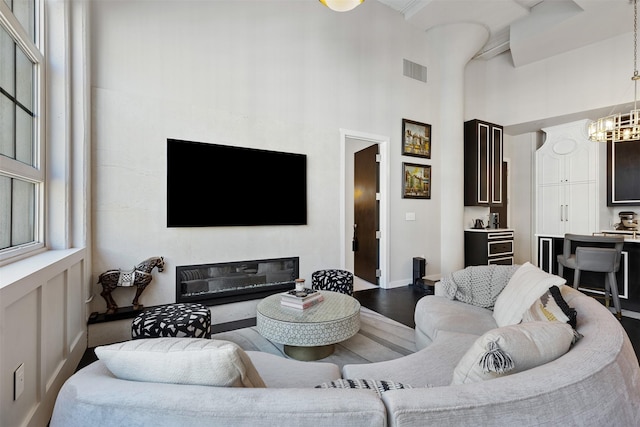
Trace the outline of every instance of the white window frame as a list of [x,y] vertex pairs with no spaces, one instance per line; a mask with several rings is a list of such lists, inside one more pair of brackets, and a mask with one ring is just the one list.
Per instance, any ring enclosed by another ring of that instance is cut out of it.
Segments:
[[34,166],[27,165],[19,161],[0,155],[0,174],[12,178],[16,178],[35,184],[35,199],[34,238],[32,242],[0,250],[0,265],[8,263],[40,252],[45,249],[45,192],[46,181],[45,158],[46,148],[45,127],[45,57],[41,48],[44,44],[43,37],[44,33],[44,1],[36,0],[34,9],[35,17],[35,43],[22,26],[9,7],[4,1],[0,0],[0,24],[34,64],[34,99],[33,111],[35,116],[33,133],[34,143]]

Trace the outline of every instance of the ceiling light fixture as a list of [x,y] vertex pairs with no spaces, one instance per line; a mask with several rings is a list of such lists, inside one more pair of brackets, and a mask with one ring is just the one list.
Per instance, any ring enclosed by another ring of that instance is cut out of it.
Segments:
[[611,141],[615,142],[622,141],[630,141],[640,139],[640,110],[637,109],[637,88],[640,77],[637,66],[637,0],[633,0],[634,8],[634,73],[632,77],[634,84],[634,109],[627,113],[616,114],[601,118],[591,123],[588,130],[590,140],[600,142],[604,142]]
[[326,6],[332,10],[339,12],[344,12],[349,11],[353,9],[365,1],[363,0],[319,0],[322,4]]

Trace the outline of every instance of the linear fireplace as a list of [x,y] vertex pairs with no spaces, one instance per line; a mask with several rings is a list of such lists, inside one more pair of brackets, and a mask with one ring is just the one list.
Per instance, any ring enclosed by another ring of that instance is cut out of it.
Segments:
[[295,286],[295,280],[299,274],[299,258],[294,256],[289,258],[282,258],[181,266],[176,266],[176,302],[198,302],[210,305],[216,305],[262,298],[275,293],[291,289]]

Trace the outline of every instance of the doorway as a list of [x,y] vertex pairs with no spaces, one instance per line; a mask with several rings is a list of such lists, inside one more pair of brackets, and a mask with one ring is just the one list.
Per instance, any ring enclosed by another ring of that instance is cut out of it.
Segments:
[[379,251],[378,232],[379,228],[378,181],[379,174],[378,169],[378,145],[374,144],[362,150],[357,151],[354,155],[354,195],[353,199],[354,211],[352,249],[354,257],[354,275],[371,284],[378,285],[379,257]]
[[[388,221],[389,155],[389,145],[391,140],[387,137],[346,130],[340,130],[341,136],[340,199],[340,258],[342,268],[355,273],[354,256],[352,243],[354,218],[354,173],[355,153],[373,145],[377,145],[378,151],[379,188],[377,197],[379,214],[378,229],[378,265],[379,273],[377,279],[378,287],[387,288],[389,274],[388,267],[389,263],[388,256],[388,235],[389,225]],[[377,286],[365,281],[354,274],[354,289],[359,290]]]

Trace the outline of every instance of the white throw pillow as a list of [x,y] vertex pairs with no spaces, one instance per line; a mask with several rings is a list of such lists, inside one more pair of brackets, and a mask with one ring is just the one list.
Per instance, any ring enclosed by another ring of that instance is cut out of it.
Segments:
[[[462,358],[454,370],[452,384],[461,384],[478,382],[524,371],[552,361],[566,353],[570,348],[574,335],[571,326],[561,322],[535,321],[495,329],[488,332],[478,338]],[[505,370],[495,369],[485,372],[487,367],[493,367],[501,367]]]
[[247,355],[237,344],[227,341],[193,338],[151,338],[134,340],[105,346],[96,347],[95,352],[98,357],[117,378],[136,381],[232,387],[266,387],[266,386]]
[[565,279],[555,275],[549,274],[528,262],[517,269],[514,273],[506,286],[499,295],[494,306],[493,315],[496,323],[499,327],[517,324],[522,321],[523,315],[526,310],[530,308],[532,304],[552,286],[562,287],[566,283]]

